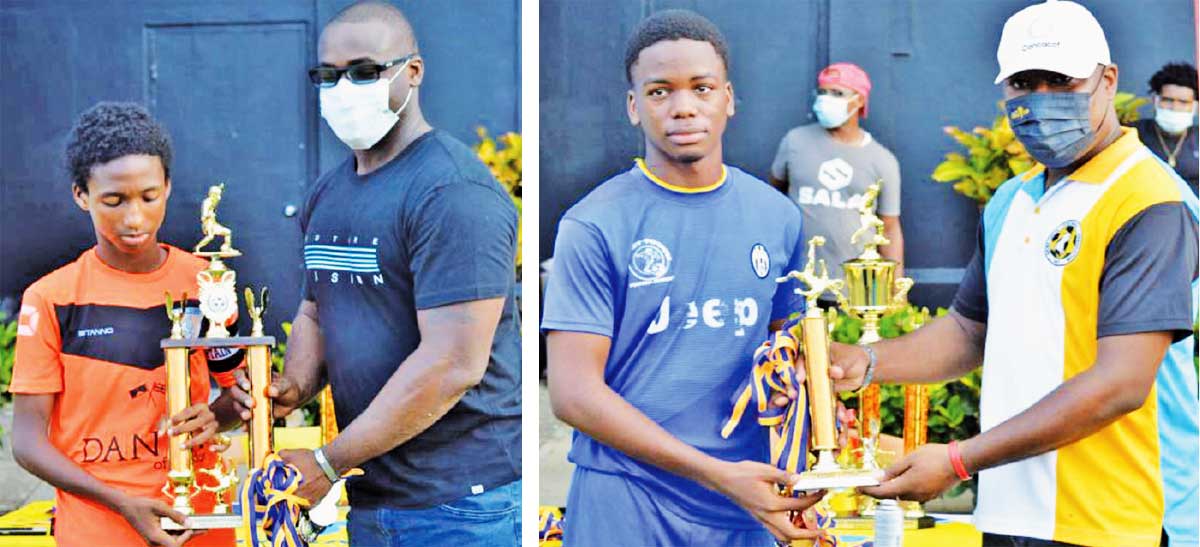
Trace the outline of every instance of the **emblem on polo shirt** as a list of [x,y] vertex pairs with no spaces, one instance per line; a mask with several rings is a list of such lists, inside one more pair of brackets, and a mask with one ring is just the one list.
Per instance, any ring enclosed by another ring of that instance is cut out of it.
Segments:
[[757,277],[761,279],[767,277],[770,269],[770,258],[765,246],[760,243],[756,243],[751,249],[750,258],[752,268]]
[[1056,266],[1063,266],[1073,261],[1079,253],[1082,235],[1080,225],[1077,220],[1068,220],[1058,225],[1051,233],[1046,241],[1044,251],[1047,261]]
[[628,270],[635,279],[629,284],[630,288],[672,281],[675,276],[669,276],[672,255],[665,245],[655,239],[645,238],[633,243]]

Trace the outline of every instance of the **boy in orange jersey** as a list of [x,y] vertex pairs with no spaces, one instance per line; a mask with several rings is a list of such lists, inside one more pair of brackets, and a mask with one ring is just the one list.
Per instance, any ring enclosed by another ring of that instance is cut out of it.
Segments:
[[[218,457],[208,443],[221,426],[239,422],[233,390],[225,390],[213,403],[209,402],[209,372],[224,386],[232,385],[240,355],[191,354],[191,400],[199,402],[166,421],[166,373],[159,341],[171,331],[164,307],[164,293],[197,295],[195,275],[206,266],[203,260],[157,241],[171,187],[169,173],[172,152],[169,136],[143,107],[128,103],[100,103],[82,114],[71,131],[65,155],[75,203],[92,218],[97,244],[74,261],[39,279],[25,291],[20,311],[13,378],[10,389],[14,396],[13,453],[19,465],[56,487],[55,540],[60,547],[104,545],[233,546],[236,541],[231,530],[171,535],[160,528],[161,516],[183,523],[185,516],[171,509],[161,489],[166,481],[168,435],[189,435],[196,470],[212,468]],[[206,492],[194,497],[194,506],[201,512],[212,508],[213,495]],[[200,484],[212,478],[200,474]]]

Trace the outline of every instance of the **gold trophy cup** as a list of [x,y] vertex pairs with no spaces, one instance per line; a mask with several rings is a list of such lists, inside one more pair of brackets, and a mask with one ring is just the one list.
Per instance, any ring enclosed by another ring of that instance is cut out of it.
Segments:
[[[217,222],[215,209],[221,198],[223,184],[210,187],[208,196],[202,203],[201,221],[204,237],[192,254],[210,259],[208,267],[197,274],[200,311],[210,323],[205,336],[184,337],[183,310],[176,308],[169,293],[166,298],[167,313],[172,325],[170,337],[159,342],[165,353],[167,373],[167,406],[172,416],[191,405],[190,392],[189,353],[194,348],[245,348],[252,395],[255,401],[250,428],[250,468],[259,468],[272,448],[272,418],[270,400],[264,395],[270,381],[269,349],[275,344],[274,337],[263,335],[262,320],[267,298],[267,290],[263,288],[257,307],[252,290],[246,289],[246,306],[253,323],[251,336],[230,336],[226,326],[237,313],[236,274],[221,260],[242,255],[231,244],[231,231]],[[168,481],[163,490],[170,498],[174,509],[189,516],[184,527],[165,517],[160,520],[165,530],[235,528],[243,525],[242,515],[232,512],[228,497],[238,483],[236,470],[219,456],[213,468],[194,471],[192,450],[184,446],[188,436],[170,436],[168,458]],[[218,499],[211,513],[197,514],[191,499],[201,491],[213,492]],[[218,485],[211,487],[201,487],[196,482],[197,473],[211,476]],[[224,237],[224,242],[218,251],[201,251],[214,237]],[[228,439],[220,438],[215,442],[228,444]],[[185,293],[183,306],[188,305]]]
[[[796,293],[804,296],[807,304],[805,314],[793,334],[802,341],[805,360],[806,385],[812,426],[812,450],[817,451],[817,461],[811,469],[800,474],[800,478],[791,486],[796,490],[836,489],[877,485],[882,474],[878,469],[847,469],[837,462],[834,452],[838,448],[835,418],[835,399],[829,372],[830,364],[830,338],[829,323],[816,302],[823,293],[831,292],[841,300],[842,279],[829,279],[826,263],[815,259],[815,248],[825,243],[824,237],[816,236],[808,241],[808,261],[803,271],[790,273],[776,282],[784,282],[791,278],[799,279],[808,289],[796,289]],[[819,261],[820,274],[816,273]]]
[[[895,278],[897,263],[882,257],[878,250],[879,245],[886,245],[891,242],[881,233],[883,222],[875,213],[875,204],[882,180],[869,186],[860,208],[860,227],[851,235],[851,243],[856,244],[862,239],[864,249],[859,257],[846,261],[842,265],[845,276],[847,299],[839,301],[840,308],[863,322],[862,334],[857,344],[866,345],[880,341],[879,327],[882,316],[904,307],[907,303],[907,294],[913,285],[913,279],[905,277]],[[873,383],[859,393],[859,417],[860,435],[863,445],[861,464],[862,469],[879,469],[879,437],[881,433],[881,392],[878,383]],[[928,399],[927,387],[920,385],[910,385],[905,387],[904,441],[906,453],[925,442]],[[860,515],[873,515],[876,499],[861,494],[857,508]],[[925,516],[918,503],[904,505],[907,517],[914,518]]]
[[[896,262],[882,258],[877,247],[891,242],[880,233],[884,223],[875,213],[875,202],[880,190],[880,182],[869,186],[859,209],[860,215],[860,228],[851,236],[851,243],[856,244],[862,237],[864,250],[860,256],[842,264],[846,282],[847,298],[839,304],[847,313],[863,321],[863,331],[858,343],[864,345],[880,341],[879,323],[882,316],[907,304],[907,293],[914,283],[910,278],[895,278]],[[879,385],[873,383],[859,394],[859,413],[860,437],[863,443],[862,467],[875,469],[879,468],[877,455],[881,421],[880,410],[881,395]]]

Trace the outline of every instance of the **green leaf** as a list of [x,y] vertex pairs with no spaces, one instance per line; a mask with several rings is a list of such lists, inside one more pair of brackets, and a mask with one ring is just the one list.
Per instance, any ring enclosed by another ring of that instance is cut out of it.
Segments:
[[950,182],[955,181],[970,175],[974,171],[972,167],[961,160],[948,160],[941,163],[936,167],[931,177],[934,180],[940,182]]

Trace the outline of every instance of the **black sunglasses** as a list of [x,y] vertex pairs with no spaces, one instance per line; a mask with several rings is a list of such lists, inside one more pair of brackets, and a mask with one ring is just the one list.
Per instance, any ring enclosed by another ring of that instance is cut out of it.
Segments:
[[308,74],[310,80],[316,87],[335,87],[344,74],[348,75],[351,82],[357,84],[365,84],[377,81],[382,73],[393,66],[407,62],[413,58],[416,54],[411,54],[382,64],[370,63],[358,63],[345,68],[339,68],[327,66],[321,66],[309,69]]

